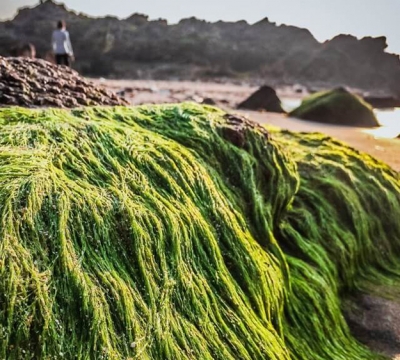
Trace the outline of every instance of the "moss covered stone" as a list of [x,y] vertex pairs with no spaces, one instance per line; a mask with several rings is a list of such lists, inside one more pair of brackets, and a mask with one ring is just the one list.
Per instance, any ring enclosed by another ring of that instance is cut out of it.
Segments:
[[290,116],[306,120],[330,124],[354,126],[367,127],[375,127],[380,125],[373,111],[373,108],[361,98],[356,95],[351,93],[344,89],[340,88],[335,90],[319,92],[312,95],[303,100],[302,104],[290,113]]
[[400,230],[400,192],[399,175],[387,166],[334,140],[318,134],[304,135],[273,131],[272,137],[261,127],[213,108],[190,104],[131,108],[93,108],[82,110],[29,110],[18,108],[0,109],[0,358],[5,359],[286,359],[380,359],[351,336],[340,308],[340,294],[348,289],[360,289],[365,281],[382,283],[399,276]]

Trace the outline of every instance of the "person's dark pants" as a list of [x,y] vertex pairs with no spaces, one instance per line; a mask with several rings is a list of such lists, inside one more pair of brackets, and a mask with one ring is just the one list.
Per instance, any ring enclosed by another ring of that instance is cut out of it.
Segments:
[[56,64],[59,65],[64,65],[69,67],[70,65],[70,59],[68,54],[56,54],[55,58],[56,60]]

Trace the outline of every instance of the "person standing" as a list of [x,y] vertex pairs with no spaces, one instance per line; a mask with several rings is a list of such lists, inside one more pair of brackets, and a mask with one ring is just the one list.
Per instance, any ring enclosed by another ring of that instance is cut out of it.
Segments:
[[66,25],[65,21],[59,21],[57,24],[57,29],[53,31],[52,38],[52,46],[55,56],[56,64],[61,65],[70,66],[74,56],[69,34],[69,33],[66,29]]

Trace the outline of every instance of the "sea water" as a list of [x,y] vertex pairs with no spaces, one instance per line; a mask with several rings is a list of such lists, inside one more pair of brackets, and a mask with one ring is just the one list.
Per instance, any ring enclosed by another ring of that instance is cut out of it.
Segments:
[[378,120],[382,127],[371,129],[367,129],[363,131],[370,134],[378,138],[397,138],[400,134],[400,108],[396,108],[394,109],[388,109],[382,110],[384,109],[375,110],[376,116]]

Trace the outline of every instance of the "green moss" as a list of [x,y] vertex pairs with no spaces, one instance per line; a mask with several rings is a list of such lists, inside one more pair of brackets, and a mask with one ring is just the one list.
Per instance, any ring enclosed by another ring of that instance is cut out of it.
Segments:
[[290,113],[290,116],[302,119],[324,123],[342,125],[369,127],[375,127],[380,125],[376,118],[372,107],[361,98],[340,88],[335,90],[319,92],[312,95],[304,99],[301,105]]
[[[340,310],[340,293],[367,281],[383,283],[399,277],[396,263],[400,248],[400,192],[399,175],[385,165],[336,141],[318,134],[302,135],[276,131],[270,141],[258,127],[231,125],[223,112],[210,107],[185,104],[152,107],[73,110],[27,110],[12,108],[0,110],[0,359],[289,359],[380,359],[352,338]],[[227,128],[239,132],[240,148],[229,140]]]

